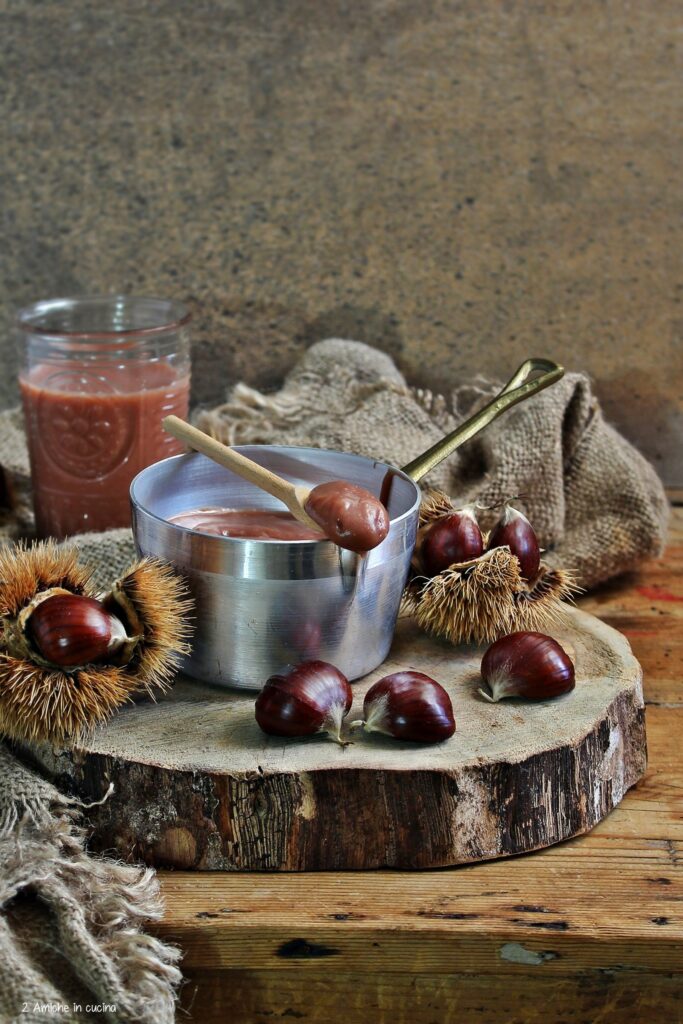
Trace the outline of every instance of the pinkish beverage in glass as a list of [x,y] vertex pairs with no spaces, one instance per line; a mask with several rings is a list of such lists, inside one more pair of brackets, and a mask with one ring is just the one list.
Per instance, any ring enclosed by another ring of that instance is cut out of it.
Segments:
[[29,448],[37,530],[38,536],[62,538],[79,532],[130,526],[129,487],[134,476],[148,465],[182,450],[182,446],[162,430],[161,421],[169,413],[187,418],[190,386],[189,313],[181,304],[163,299],[108,296],[78,299],[60,299],[37,303],[19,314],[23,353],[20,383]]

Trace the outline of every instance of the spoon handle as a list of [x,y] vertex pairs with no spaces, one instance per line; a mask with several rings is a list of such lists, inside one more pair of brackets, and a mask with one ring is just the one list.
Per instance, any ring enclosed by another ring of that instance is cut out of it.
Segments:
[[284,502],[294,514],[300,505],[294,484],[275,474],[179,418],[173,415],[163,418],[162,425],[165,431],[191,448],[203,454],[213,461],[231,470],[237,475]]
[[[523,363],[494,399],[425,452],[403,467],[403,471],[415,481],[419,480],[460,446],[475,435],[510,407],[528,398],[561,379],[564,374],[564,368],[549,360],[538,358],[530,358]],[[541,375],[532,380],[528,380],[529,375],[542,370]]]

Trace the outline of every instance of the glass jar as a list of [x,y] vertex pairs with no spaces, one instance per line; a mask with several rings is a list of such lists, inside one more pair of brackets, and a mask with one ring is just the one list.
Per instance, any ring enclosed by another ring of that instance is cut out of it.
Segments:
[[41,301],[19,312],[22,354],[19,380],[29,448],[37,532],[40,537],[63,538],[75,533],[130,526],[129,486],[134,476],[146,466],[183,450],[180,444],[162,430],[161,420],[171,413],[186,419],[189,405],[190,365],[189,311],[179,302],[156,298],[116,296],[97,296]]

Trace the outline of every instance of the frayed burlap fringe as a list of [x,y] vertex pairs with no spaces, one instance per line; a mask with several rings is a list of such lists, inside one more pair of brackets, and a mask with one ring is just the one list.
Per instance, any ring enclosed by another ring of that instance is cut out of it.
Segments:
[[159,919],[163,913],[154,871],[125,865],[114,860],[90,856],[84,849],[84,831],[77,826],[80,808],[20,762],[6,746],[0,746],[0,1021],[44,1024],[45,1020],[135,1022],[139,1024],[171,1024],[175,1019],[175,993],[182,977],[177,967],[179,952],[140,930],[146,921]]

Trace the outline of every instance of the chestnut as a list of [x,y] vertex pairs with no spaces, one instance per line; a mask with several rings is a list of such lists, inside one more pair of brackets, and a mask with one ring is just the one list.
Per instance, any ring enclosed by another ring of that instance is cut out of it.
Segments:
[[507,546],[511,552],[519,561],[522,578],[532,584],[538,576],[540,565],[540,549],[535,532],[528,519],[518,510],[507,504],[502,515],[492,531],[488,541],[487,550]]
[[352,689],[347,679],[334,665],[318,660],[313,660],[299,664],[284,675],[275,675],[269,678],[256,699],[255,710],[256,721],[262,730],[268,734],[277,736],[294,737],[328,733],[338,742],[342,744],[341,731],[343,721],[350,709],[352,702]]
[[480,689],[481,695],[490,702],[496,702],[507,697],[522,697],[533,700],[542,700],[554,697],[571,691],[575,685],[575,669],[570,657],[557,641],[542,633],[521,631],[512,633],[494,642],[484,654],[481,665],[481,675],[490,692]]
[[419,562],[424,573],[430,577],[436,576],[453,564],[468,561],[479,557],[483,552],[484,548],[482,535],[472,505],[440,518],[425,527],[420,539],[419,550]]
[[92,598],[76,594],[61,593],[47,598],[36,604],[26,621],[25,628],[28,638],[45,662],[61,668],[74,668],[88,664],[105,662],[112,658],[128,640],[124,625],[118,618],[108,612],[100,602]]
[[369,689],[364,699],[364,717],[362,721],[354,722],[352,727],[362,727],[368,732],[380,732],[398,739],[420,742],[439,742],[452,736],[456,728],[451,701],[447,692],[440,684],[425,674],[411,669],[391,674],[382,678]]

